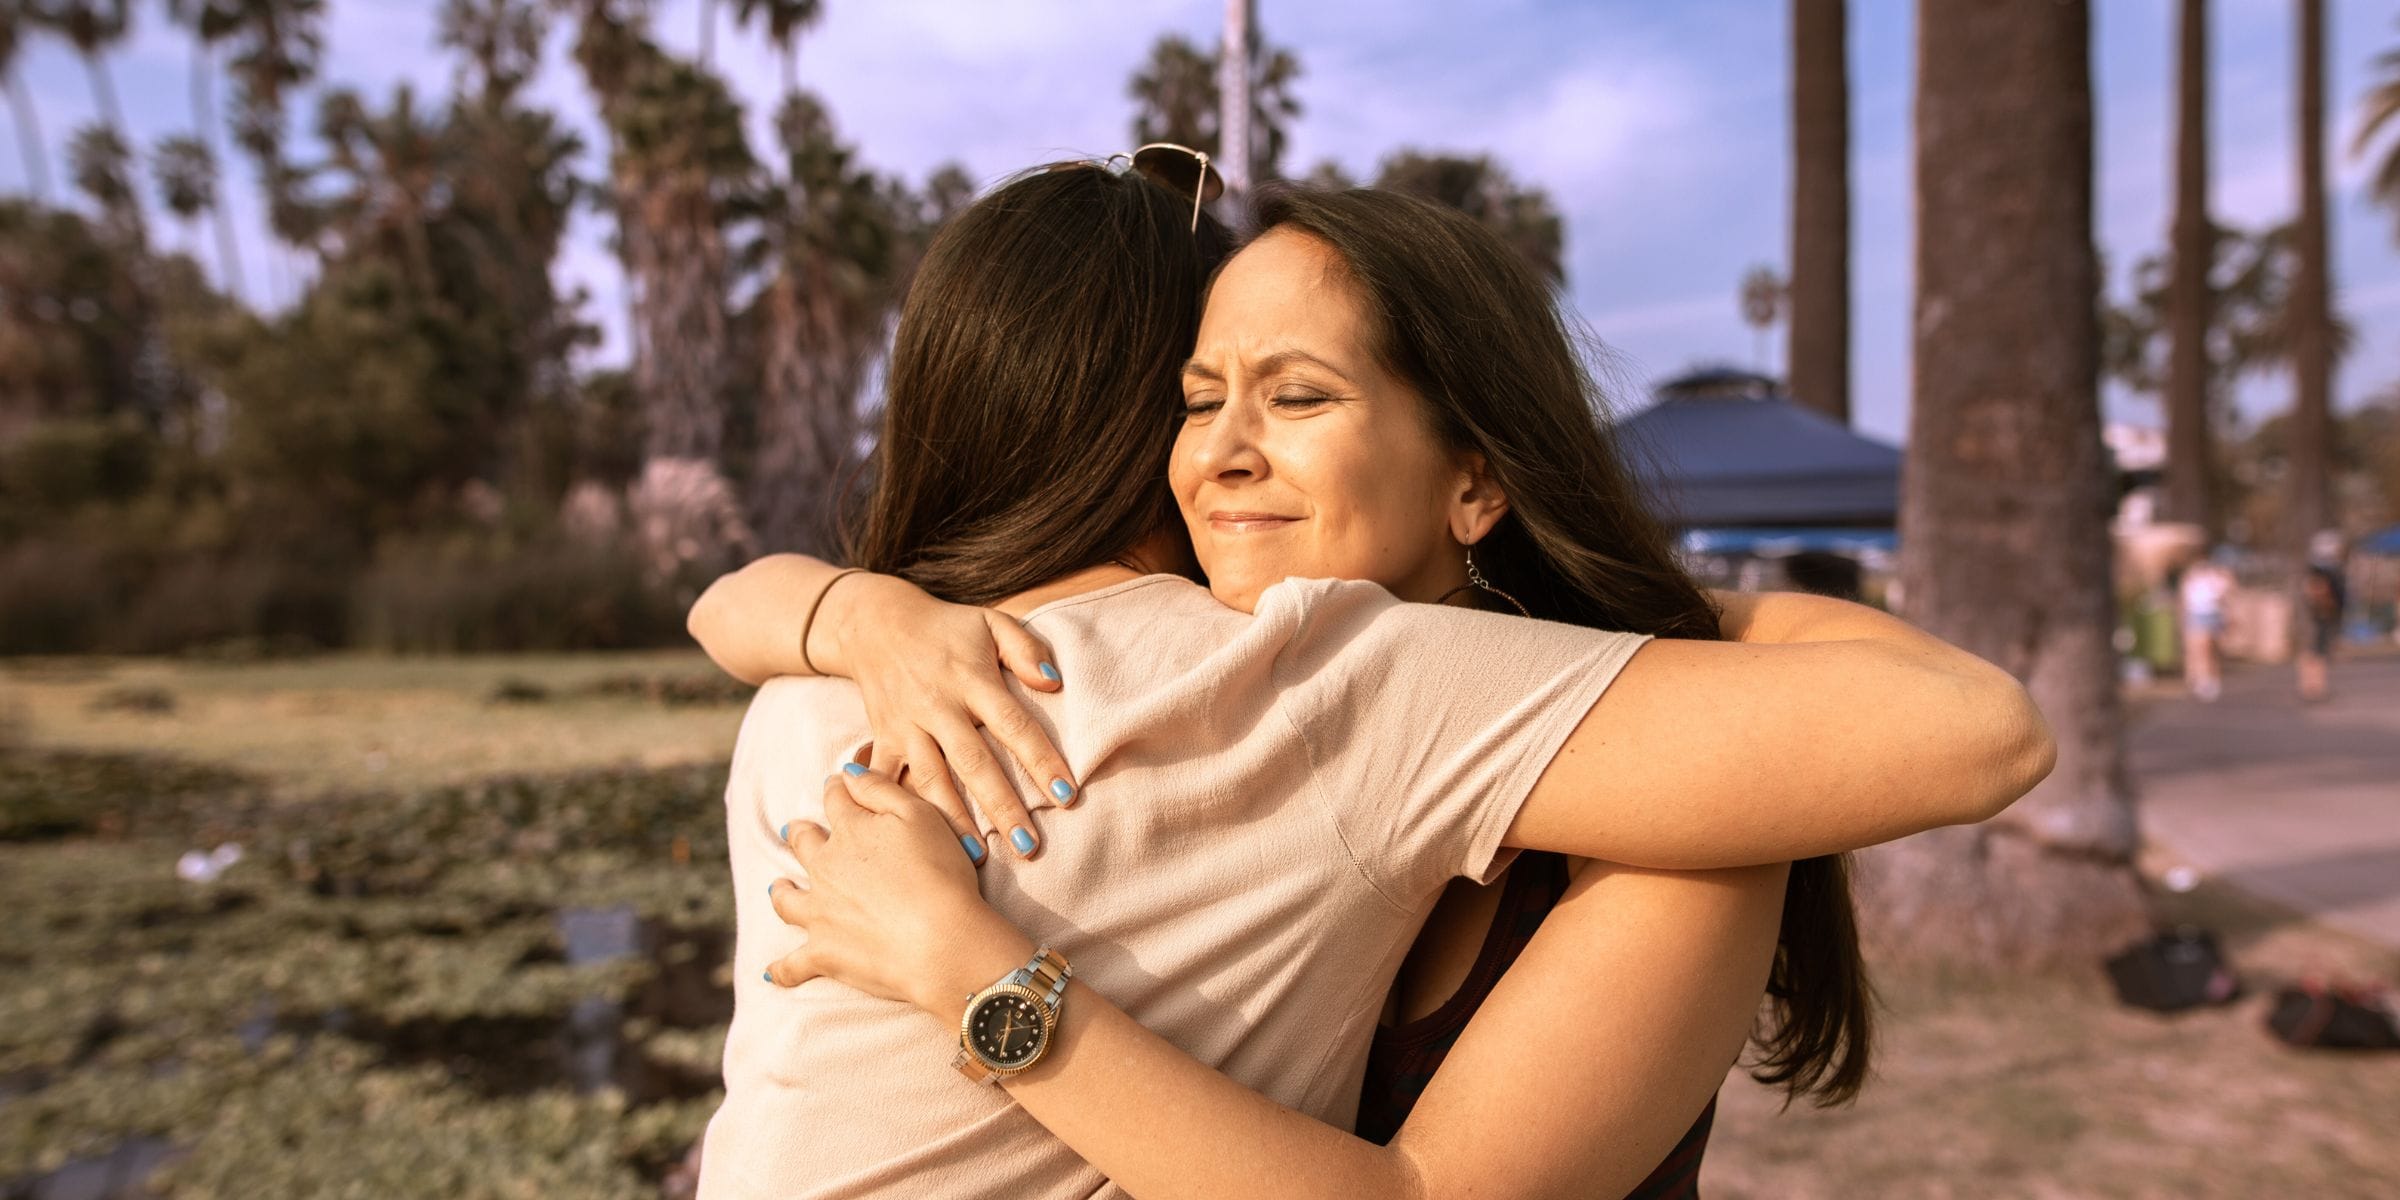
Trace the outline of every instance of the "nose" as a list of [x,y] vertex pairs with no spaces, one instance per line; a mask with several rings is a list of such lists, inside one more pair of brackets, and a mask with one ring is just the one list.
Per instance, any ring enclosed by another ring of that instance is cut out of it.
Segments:
[[1222,483],[1257,479],[1267,475],[1267,461],[1261,446],[1262,419],[1257,405],[1236,400],[1225,404],[1215,419],[1199,429],[1190,430],[1192,462],[1200,478]]

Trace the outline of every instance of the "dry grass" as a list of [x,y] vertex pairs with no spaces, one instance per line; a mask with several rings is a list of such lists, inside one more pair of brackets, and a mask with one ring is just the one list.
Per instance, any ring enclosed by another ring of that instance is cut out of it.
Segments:
[[[249,770],[296,794],[369,787],[403,789],[507,773],[540,773],[611,764],[667,765],[729,758],[743,710],[736,706],[665,707],[636,698],[569,694],[612,676],[705,676],[715,669],[696,652],[402,659],[354,655],[238,665],[156,659],[13,660],[0,667],[0,716],[27,745],[155,752]],[[171,696],[173,710],[156,714],[105,704],[107,696],[152,688]],[[554,698],[531,704],[493,704],[493,690],[513,679],[546,688]]]
[[2070,1197],[2203,1200],[2280,1196],[2383,1198],[2400,1194],[2400,1056],[2295,1051],[2271,1039],[2262,1026],[2270,991],[2284,980],[2310,974],[2390,981],[2400,977],[2400,956],[2253,899],[2206,884],[2188,895],[2166,898],[2167,916],[2220,930],[2249,990],[2240,1002],[2225,1008],[2164,1017],[2119,1007],[2096,969],[2086,979],[2031,979],[1888,969],[1879,975],[1887,1003],[1876,1080],[1853,1108],[1778,1112],[1780,1098],[1737,1074],[1726,1086],[1704,1173],[1704,1193],[1718,1200],[1879,1197],[1943,1200]]

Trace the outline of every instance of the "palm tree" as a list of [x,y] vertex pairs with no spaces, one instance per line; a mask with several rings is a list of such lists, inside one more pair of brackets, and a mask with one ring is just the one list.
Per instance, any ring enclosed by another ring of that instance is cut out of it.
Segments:
[[1773,268],[1762,264],[1754,266],[1745,273],[1739,289],[1739,305],[1744,322],[1752,327],[1757,340],[1756,365],[1761,373],[1772,374],[1768,356],[1768,334],[1777,321],[1785,315],[1789,294],[1789,287]]
[[[2386,50],[2375,60],[2381,79],[2361,100],[2361,122],[2351,148],[2352,156],[2364,155],[2400,118],[2400,49]],[[2376,166],[2371,191],[2378,202],[2400,215],[2400,138],[2387,143]]]
[[2098,265],[2093,242],[2093,134],[2088,0],[1996,5],[1983,0],[1919,0],[1917,19],[1913,408],[1903,488],[1900,579],[1904,614],[1929,630],[2024,679],[2057,736],[2057,768],[2041,786],[1991,823],[1924,834],[1862,855],[1863,918],[1874,941],[1901,952],[1987,964],[2085,965],[2147,926],[2131,858],[2138,839],[2116,676],[2108,519],[2113,493],[2099,428]]
[[35,8],[53,28],[70,43],[84,63],[101,117],[122,142],[127,136],[122,111],[102,55],[129,34],[131,14],[129,0],[56,0],[47,9]]
[[1787,362],[1790,395],[1800,404],[1847,424],[1850,418],[1850,273],[1849,120],[1845,0],[1793,0],[1792,7],[1792,195]]
[[87,124],[74,134],[67,152],[73,184],[100,210],[106,224],[120,236],[138,233],[138,202],[134,187],[132,150],[121,135],[105,123]]
[[25,163],[29,187],[36,200],[47,201],[49,189],[48,171],[36,106],[17,72],[17,63],[28,33],[28,15],[25,6],[13,3],[0,7],[0,85],[6,89],[17,126],[21,152]]
[[234,24],[228,69],[235,87],[234,140],[256,163],[268,201],[268,228],[287,246],[315,249],[323,226],[306,191],[310,172],[291,163],[285,155],[288,97],[315,77],[322,59],[325,0],[229,0]]
[[[1136,144],[1158,141],[1176,142],[1215,155],[1220,154],[1221,82],[1218,54],[1205,54],[1190,40],[1170,33],[1154,43],[1150,57],[1128,83],[1128,95],[1138,103],[1133,133]],[[1302,112],[1294,90],[1300,74],[1300,63],[1289,51],[1260,44],[1251,67],[1252,185],[1280,177],[1280,158],[1287,142],[1289,126]],[[1259,36],[1254,23],[1250,34],[1255,41]]]
[[194,55],[191,71],[191,91],[195,136],[206,155],[211,183],[207,207],[213,212],[219,249],[220,275],[226,290],[237,297],[246,294],[236,232],[229,210],[215,198],[217,120],[212,87],[217,70],[217,46],[238,32],[240,12],[233,0],[168,0],[169,15],[191,31]]
[[196,246],[198,217],[216,206],[217,164],[206,143],[189,134],[163,138],[153,150],[152,172],[161,204],[185,224],[187,232]]
[[2209,402],[2211,374],[2207,343],[2212,324],[2210,274],[2215,258],[2208,207],[2207,10],[2206,0],[2182,0],[2179,14],[2175,204],[2172,231],[2172,270],[2167,299],[2169,350],[2165,383],[2167,445],[2162,510],[2167,519],[2198,524],[2211,545],[2219,537],[2219,515],[2212,484],[2215,454]]
[[788,104],[798,93],[796,66],[797,38],[802,31],[816,23],[822,16],[822,0],[735,0],[735,19],[737,28],[746,28],[755,20],[762,22],[778,51],[784,102]]
[[[2213,260],[2206,273],[2210,320],[2200,339],[2210,443],[2232,417],[2223,404],[2233,383],[2243,376],[2292,367],[2296,358],[2294,291],[2298,271],[2297,226],[2290,223],[2256,232],[2212,226],[2207,239]],[[2169,345],[2173,282],[2177,274],[2171,256],[2149,255],[2135,264],[2131,303],[2104,311],[2103,372],[2134,391],[2155,394],[2164,389],[2167,372],[2161,347]],[[2356,327],[2338,314],[2330,316],[2330,345],[2337,364],[2356,347]]]
[[839,141],[823,107],[803,92],[785,100],[776,124],[788,156],[789,180],[768,215],[762,248],[770,257],[770,279],[756,306],[764,346],[758,415],[758,455],[752,470],[750,513],[763,545],[777,549],[828,550],[834,542],[835,489],[854,461],[858,441],[865,428],[859,397],[899,292],[907,230],[881,180],[854,164],[854,151]]
[[1545,190],[1519,184],[1488,155],[1468,157],[1403,149],[1384,158],[1374,186],[1418,196],[1459,210],[1479,220],[1520,251],[1555,285],[1564,282],[1563,223]]
[[1253,73],[1258,46],[1256,34],[1256,0],[1226,0],[1225,30],[1219,46],[1220,100],[1218,118],[1221,166],[1230,198],[1228,204],[1237,214],[1243,210],[1243,198],[1253,185],[1251,158],[1255,142],[1250,116],[1253,99]]
[[542,45],[548,30],[546,15],[537,0],[445,0],[438,22],[437,43],[462,55],[461,76],[471,67],[476,97],[488,111],[505,107],[539,68]]
[[2298,260],[2292,296],[2292,338],[2295,387],[2291,433],[2289,527],[2290,544],[2298,552],[2315,533],[2334,522],[2329,479],[2332,445],[2330,398],[2333,352],[2329,306],[2328,221],[2324,156],[2324,0],[2299,0],[2297,41],[2298,121],[2297,189],[2301,200],[2296,245]]
[[429,302],[438,303],[440,292],[428,233],[442,193],[458,173],[452,169],[452,144],[441,126],[420,113],[411,86],[401,84],[387,111],[371,112],[354,91],[338,88],[320,99],[318,134],[329,150],[328,173],[337,188],[324,205],[323,216],[336,252],[351,257],[377,245],[396,249],[411,284]]
[[[86,66],[98,110],[129,162],[131,142],[112,80],[103,57],[106,51],[123,40],[130,31],[131,12],[129,0],[62,0],[44,12],[44,19],[71,44]],[[129,229],[146,240],[146,223],[138,194],[128,191],[127,208],[111,218],[129,222]]]

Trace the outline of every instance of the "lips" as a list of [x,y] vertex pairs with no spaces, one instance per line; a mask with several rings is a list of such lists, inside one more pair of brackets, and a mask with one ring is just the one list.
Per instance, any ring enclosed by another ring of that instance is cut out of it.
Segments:
[[1211,512],[1209,517],[1211,527],[1216,530],[1229,533],[1268,532],[1295,524],[1299,518],[1267,513],[1247,512]]

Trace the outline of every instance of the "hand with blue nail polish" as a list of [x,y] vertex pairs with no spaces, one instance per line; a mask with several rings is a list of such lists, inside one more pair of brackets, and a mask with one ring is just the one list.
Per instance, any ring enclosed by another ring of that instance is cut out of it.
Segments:
[[[1029,807],[1037,802],[1071,803],[1081,786],[1045,723],[1044,707],[1027,693],[1060,693],[1065,673],[1048,646],[1013,617],[995,610],[941,603],[902,581],[862,574],[828,593],[816,620],[839,659],[816,665],[851,677],[858,686],[873,740],[864,766],[907,783],[946,815],[957,838],[1030,824]],[[1012,759],[1039,792],[1022,793],[1006,767]]]
[[[838,774],[823,794],[824,826],[794,821],[795,850],[808,874],[805,889],[795,880],[776,880],[777,918],[807,934],[803,945],[775,963],[774,975],[785,988],[821,975],[833,977],[878,997],[916,1003],[954,985],[963,945],[988,951],[1014,934],[994,935],[992,922],[1007,923],[981,899],[976,868],[989,856],[981,836],[955,834],[940,810],[883,774],[863,768]],[[1037,846],[1028,827],[1018,825],[1008,835],[1020,855]]]

